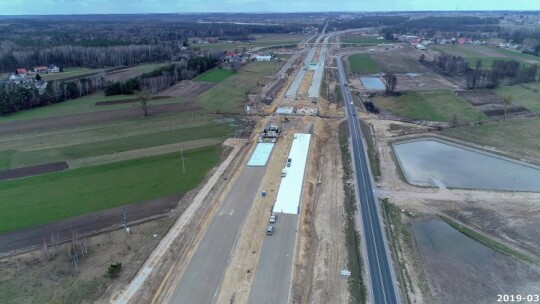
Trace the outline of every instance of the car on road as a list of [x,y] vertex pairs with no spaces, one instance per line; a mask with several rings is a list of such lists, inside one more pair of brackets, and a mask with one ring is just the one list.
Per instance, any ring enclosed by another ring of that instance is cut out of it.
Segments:
[[353,112],[353,116],[356,116],[356,112]]
[[273,234],[273,230],[274,230],[272,225],[269,225],[267,228],[266,234],[268,235],[272,235]]
[[271,223],[275,223],[277,218],[276,214],[273,212],[272,212],[270,216],[269,221]]

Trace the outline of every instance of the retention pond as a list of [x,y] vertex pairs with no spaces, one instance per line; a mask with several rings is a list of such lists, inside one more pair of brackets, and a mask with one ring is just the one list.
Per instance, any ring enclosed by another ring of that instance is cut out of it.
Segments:
[[421,186],[432,186],[471,189],[540,192],[540,167],[472,148],[434,138],[423,138],[394,143],[393,147],[402,171],[407,181],[411,184]]
[[415,239],[422,258],[422,262],[432,290],[441,303],[497,303],[497,294],[536,294],[540,292],[540,275],[537,268],[511,257],[498,252],[470,238],[456,230],[445,222],[439,219],[432,219],[414,223],[412,227]]
[[377,77],[360,77],[360,79],[365,88],[369,90],[385,90],[385,86],[381,79]]

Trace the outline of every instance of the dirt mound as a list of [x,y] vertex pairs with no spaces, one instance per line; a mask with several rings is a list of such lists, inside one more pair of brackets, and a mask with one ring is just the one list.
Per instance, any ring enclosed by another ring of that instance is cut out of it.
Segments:
[[71,238],[73,230],[83,235],[113,226],[112,229],[121,229],[122,209],[126,208],[128,222],[139,221],[152,217],[165,216],[168,212],[176,207],[178,202],[183,196],[183,194],[176,194],[171,196],[140,203],[127,205],[106,210],[99,211],[59,221],[30,228],[0,234],[0,253],[4,253],[15,250],[21,250],[30,247],[42,245],[43,239],[50,240],[51,234],[58,235],[61,240],[67,240]]
[[[98,106],[111,105],[118,104],[133,103],[138,102],[140,101],[135,98],[131,98],[133,99],[125,99],[112,101],[108,101],[96,102],[95,105]],[[153,100],[167,99],[171,97],[168,96],[154,96],[150,99]]]
[[0,171],[0,181],[3,180],[14,179],[24,177],[48,173],[57,172],[69,169],[69,165],[64,161],[58,162],[40,165],[26,167],[7,170]]

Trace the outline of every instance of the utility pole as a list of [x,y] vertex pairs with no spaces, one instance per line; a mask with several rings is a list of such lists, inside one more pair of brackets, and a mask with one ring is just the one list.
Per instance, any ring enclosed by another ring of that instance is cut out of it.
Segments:
[[185,159],[183,155],[183,150],[181,147],[181,157],[183,169],[183,173],[185,176]]
[[124,227],[127,233],[129,233],[129,229],[128,227],[126,211],[127,211],[126,208],[122,208],[123,216],[122,224]]
[[515,195],[516,190],[517,186],[517,183],[519,178],[519,174],[517,175],[516,176],[514,182],[513,196],[514,195]]

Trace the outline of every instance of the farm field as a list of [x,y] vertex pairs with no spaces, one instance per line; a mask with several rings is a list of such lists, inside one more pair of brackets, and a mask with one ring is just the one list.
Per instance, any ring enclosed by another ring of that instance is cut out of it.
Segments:
[[[181,172],[181,162],[177,153],[137,159],[97,166],[93,166],[79,169],[16,180],[0,182],[0,233],[46,223],[95,211],[179,193],[183,193],[197,186],[204,176],[219,161],[219,149],[216,145],[185,152],[187,169],[185,176]],[[16,202],[17,208],[13,208]]]
[[341,45],[346,47],[353,46],[368,46],[380,44],[384,43],[388,43],[389,41],[385,39],[376,39],[379,37],[373,36],[342,36],[340,37],[341,43],[342,43],[346,44],[345,45]]
[[540,112],[540,82],[536,82],[534,83],[529,83],[510,86],[506,86],[495,88],[494,92],[502,97],[508,96],[512,96],[512,103],[520,105],[528,109],[533,112]]
[[482,60],[482,66],[485,68],[491,67],[493,60],[516,60],[528,66],[534,64],[540,64],[540,58],[535,56],[524,54],[511,50],[486,46],[472,45],[455,46],[447,45],[439,45],[431,47],[443,53],[457,56],[461,56],[467,59],[469,66],[474,67],[476,64],[477,60]]
[[231,133],[231,129],[227,125],[212,123],[193,127],[165,130],[153,133],[133,135],[114,139],[88,142],[75,145],[56,147],[47,149],[15,152],[12,152],[10,156],[11,161],[10,168],[30,166],[52,162],[63,161],[67,161],[94,156],[109,154],[157,146],[180,142],[209,138],[224,138]]
[[[112,110],[140,108],[139,103],[138,102],[128,103],[122,103],[103,106],[95,105],[99,102],[106,102],[130,99],[135,99],[135,96],[131,95],[126,95],[104,96],[103,93],[96,93],[94,94],[71,100],[38,108],[23,111],[4,116],[0,116],[0,124],[4,122],[43,118],[54,117],[85,113],[89,113]],[[177,103],[184,101],[180,98],[168,98],[164,99],[161,99],[149,101],[149,105],[160,105]]]
[[278,71],[284,62],[273,62],[254,62],[250,63],[237,73],[229,77],[195,99],[196,103],[208,110],[213,111],[234,112],[238,111],[240,104],[246,97],[246,92],[255,93],[259,92],[262,88],[260,85],[267,77]]
[[350,68],[353,73],[362,74],[360,75],[367,74],[374,74],[380,71],[377,63],[373,60],[369,54],[355,54],[348,57],[348,60]]
[[103,70],[105,69],[92,69],[77,67],[73,67],[71,68],[65,68],[62,73],[58,73],[46,74],[41,75],[43,81],[46,81],[59,80],[71,77],[79,76],[92,73],[98,72]]
[[199,47],[202,49],[222,49],[231,51],[237,49],[241,50],[244,46],[249,49],[256,47],[265,47],[275,45],[283,45],[296,44],[300,42],[308,36],[295,34],[291,35],[285,34],[268,34],[270,35],[259,36],[255,35],[256,40],[252,43],[244,42],[235,42],[231,43],[223,42],[203,44],[193,44],[193,46]]
[[173,63],[174,62],[169,62],[165,63],[158,63],[144,64],[124,69],[112,72],[106,74],[106,79],[112,81],[125,81],[131,78],[139,76],[144,73],[148,73],[160,67]]
[[213,69],[200,75],[193,79],[194,81],[205,82],[214,82],[218,83],[224,80],[235,73],[231,70],[225,69]]
[[459,122],[469,122],[479,120],[481,117],[485,122],[489,118],[484,114],[476,110],[465,100],[457,96],[449,90],[431,90],[427,91],[407,92],[404,95],[395,97],[379,96],[374,98],[374,104],[378,107],[398,115],[414,119],[444,122],[450,122],[456,114]]
[[432,71],[423,65],[419,63],[419,59],[422,53],[419,51],[408,46],[404,46],[403,48],[382,52],[374,52],[370,54],[371,58],[376,62],[382,72],[387,73],[401,74],[402,73],[431,73]]
[[489,123],[477,126],[469,126],[452,129],[445,129],[440,133],[443,135],[470,142],[489,147],[493,147],[501,151],[508,152],[517,155],[534,159],[537,164],[540,164],[540,139],[537,135],[537,132],[540,128],[540,120],[537,118],[522,118],[520,119],[508,119],[505,121],[499,121],[495,123]]

